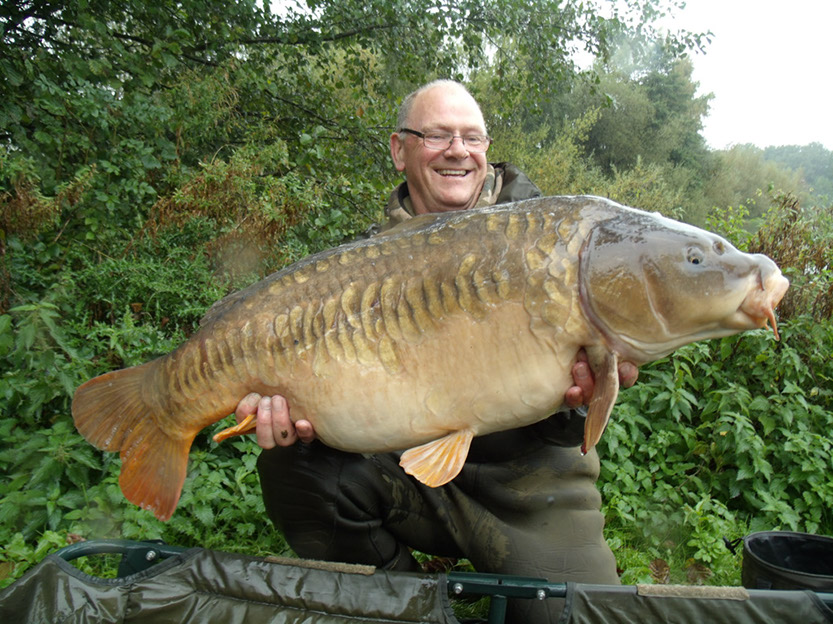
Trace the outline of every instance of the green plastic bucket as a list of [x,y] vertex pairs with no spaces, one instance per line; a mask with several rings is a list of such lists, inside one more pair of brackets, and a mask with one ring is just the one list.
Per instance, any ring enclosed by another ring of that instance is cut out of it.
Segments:
[[795,590],[805,589],[827,591],[833,590],[833,538],[805,533],[778,531],[752,533],[743,539],[742,582],[747,589],[772,589]]

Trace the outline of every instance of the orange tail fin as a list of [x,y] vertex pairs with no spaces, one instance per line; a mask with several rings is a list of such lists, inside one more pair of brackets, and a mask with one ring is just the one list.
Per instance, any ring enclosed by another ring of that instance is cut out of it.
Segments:
[[146,386],[158,361],[153,361],[146,364],[105,374],[90,380],[78,388],[73,398],[72,409],[75,426],[84,438],[102,450],[119,451],[122,464],[119,482],[123,493],[130,502],[153,512],[158,519],[165,521],[171,517],[178,503],[185,477],[190,446],[197,432],[172,431],[159,424],[159,407],[148,405],[144,397],[152,394]]

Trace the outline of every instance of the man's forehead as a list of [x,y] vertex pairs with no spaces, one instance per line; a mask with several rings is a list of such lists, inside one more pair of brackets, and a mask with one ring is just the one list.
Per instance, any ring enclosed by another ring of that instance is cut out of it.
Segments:
[[419,95],[414,104],[409,120],[416,125],[421,125],[425,129],[473,130],[480,131],[484,130],[485,126],[482,114],[476,102],[470,94],[461,88],[443,87],[436,87]]

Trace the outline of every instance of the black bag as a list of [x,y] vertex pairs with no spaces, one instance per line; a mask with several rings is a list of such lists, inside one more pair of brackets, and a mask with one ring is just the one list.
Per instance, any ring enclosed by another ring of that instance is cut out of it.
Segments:
[[783,531],[765,531],[751,534],[743,539],[742,583],[745,587],[753,589],[808,589],[833,592],[833,538],[812,534]]

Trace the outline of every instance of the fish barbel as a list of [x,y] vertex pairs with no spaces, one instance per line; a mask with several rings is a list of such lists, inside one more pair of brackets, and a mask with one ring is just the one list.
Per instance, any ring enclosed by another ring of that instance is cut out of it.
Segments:
[[[742,253],[718,235],[654,214],[632,209],[595,196],[541,198],[483,209],[416,217],[386,233],[310,256],[215,304],[202,320],[200,329],[173,352],[142,365],[101,375],[78,387],[71,407],[76,428],[99,449],[121,453],[120,487],[127,499],[167,521],[175,510],[185,478],[189,450],[196,433],[233,412],[240,399],[250,392],[287,397],[293,419],[309,419],[322,442],[345,451],[371,453],[405,449],[400,464],[411,475],[432,487],[447,483],[460,472],[474,436],[528,425],[552,415],[562,403],[579,350],[585,348],[596,386],[587,416],[583,451],[589,451],[600,439],[618,394],[618,361],[627,360],[640,364],[661,358],[686,343],[768,326],[778,335],[774,311],[789,284],[769,257]],[[255,429],[249,420],[216,435],[217,440]]]

